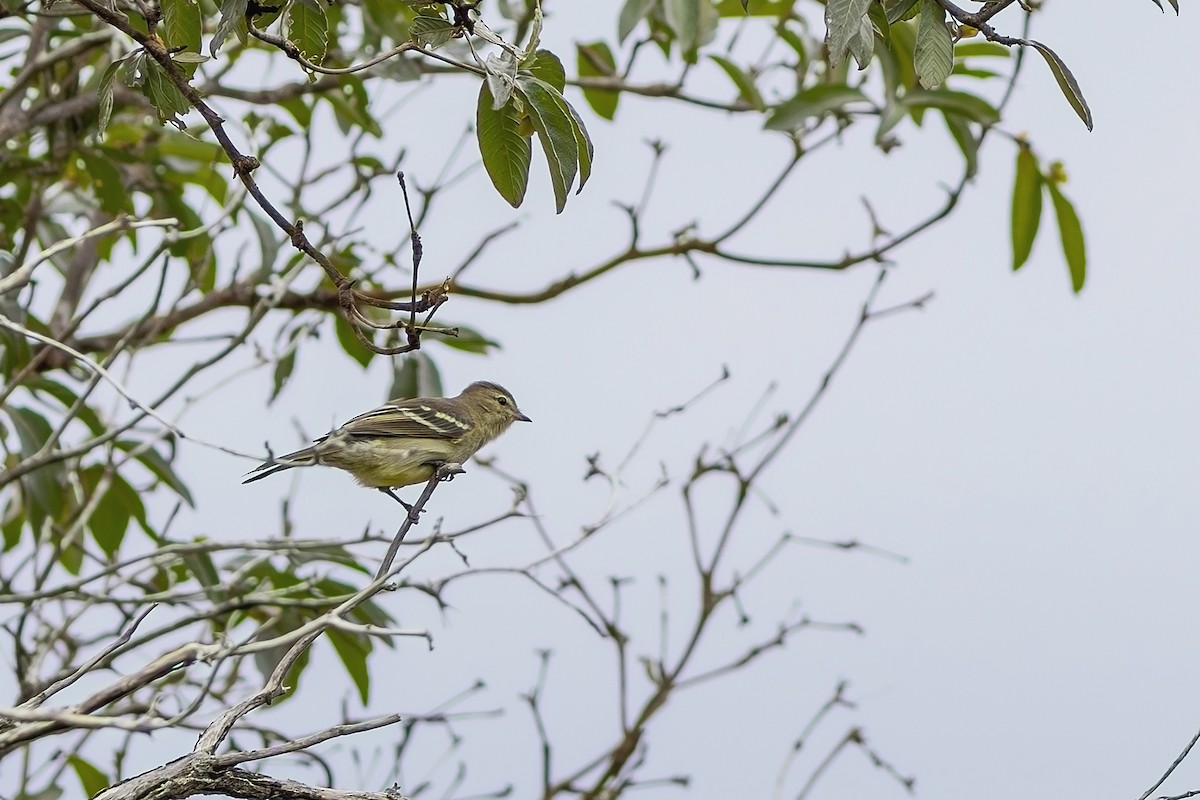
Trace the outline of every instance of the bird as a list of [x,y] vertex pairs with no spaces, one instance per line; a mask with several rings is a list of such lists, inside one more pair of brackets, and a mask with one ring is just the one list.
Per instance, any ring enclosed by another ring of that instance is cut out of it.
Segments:
[[272,457],[254,469],[242,483],[247,484],[292,468],[319,465],[335,467],[351,474],[360,485],[375,488],[395,499],[412,514],[414,508],[394,494],[394,489],[431,480],[435,475],[446,480],[463,471],[460,466],[482,447],[502,434],[516,421],[531,422],[530,418],[520,411],[511,393],[499,384],[487,380],[471,383],[456,397],[423,397],[393,400],[375,409],[359,415],[314,441],[312,446],[278,457]]

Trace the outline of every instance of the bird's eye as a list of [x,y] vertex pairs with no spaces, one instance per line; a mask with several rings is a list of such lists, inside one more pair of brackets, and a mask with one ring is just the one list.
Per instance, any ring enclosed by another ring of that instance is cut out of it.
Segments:
[[502,406],[508,405],[508,401],[506,397],[502,396],[497,396],[496,399],[498,403]]

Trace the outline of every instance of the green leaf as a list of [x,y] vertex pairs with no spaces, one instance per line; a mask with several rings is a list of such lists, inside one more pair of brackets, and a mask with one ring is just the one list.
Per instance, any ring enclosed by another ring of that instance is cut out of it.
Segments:
[[908,90],[917,89],[917,80],[915,71],[914,60],[916,33],[914,25],[894,25],[891,29],[892,40],[891,53],[895,58],[895,69],[894,86],[901,86]]
[[693,64],[697,63],[699,47],[711,39],[715,32],[718,19],[710,0],[662,0],[662,7],[665,21],[675,35],[683,59],[686,63]]
[[874,23],[867,17],[863,17],[860,21],[858,29],[851,38],[849,44],[849,51],[853,56],[859,70],[865,70],[869,65],[874,52],[875,36],[875,30]]
[[324,59],[327,52],[329,35],[328,20],[325,9],[320,0],[291,0],[285,15],[285,27],[287,39],[299,49],[301,55],[310,62],[319,65]]
[[493,109],[498,110],[508,104],[515,88],[515,83],[518,70],[518,66],[515,56],[506,50],[498,54],[489,54],[484,61],[485,78],[493,97]]
[[434,361],[422,351],[415,351],[406,354],[400,358],[393,360],[393,379],[387,396],[387,400],[420,397],[442,396],[443,392],[441,377]]
[[143,80],[142,91],[158,112],[160,120],[170,119],[186,113],[190,108],[190,104],[160,65],[153,58],[144,58],[142,62]]
[[409,37],[420,46],[431,50],[435,50],[449,42],[457,31],[454,25],[443,17],[420,15],[413,20],[409,28]]
[[235,32],[242,40],[246,35],[246,29],[245,18],[248,6],[248,0],[221,0],[219,21],[210,42],[209,53],[214,57],[230,34]]
[[344,667],[357,688],[361,702],[366,705],[369,700],[370,677],[366,659],[372,648],[369,638],[360,634],[353,634],[331,627],[326,633]]
[[[62,405],[63,409],[70,409],[78,400],[78,396],[73,390],[62,384],[44,377],[37,377],[27,381],[25,385],[35,396],[42,392],[49,394]],[[76,413],[76,418],[85,424],[93,435],[99,436],[106,432],[106,428],[93,408],[83,403]]]
[[[136,459],[156,478],[171,489],[191,507],[196,507],[189,490],[176,473],[170,461],[153,448],[148,448],[137,453]],[[117,442],[117,446],[122,450],[131,451],[140,445],[139,443],[122,440]]]
[[12,551],[20,541],[20,535],[24,527],[25,519],[25,514],[20,511],[16,504],[9,504],[5,510],[5,516],[0,527],[0,532],[3,538],[3,548],[0,552]]
[[[130,494],[141,510],[141,516],[144,520],[144,509],[135,491],[119,475],[113,475],[107,489],[96,504],[87,524],[96,542],[104,553],[111,559],[119,551],[133,514],[134,507],[130,500]],[[87,468],[85,483],[90,493],[95,492],[104,473],[104,468],[97,465]]]
[[957,43],[954,48],[955,57],[961,59],[973,57],[994,57],[1009,58],[1012,54],[1009,47],[995,42],[963,40]]
[[1028,146],[1021,144],[1017,154],[1012,202],[1011,230],[1013,254],[1013,271],[1020,269],[1028,259],[1039,228],[1042,208],[1042,188],[1044,181],[1036,157]]
[[[290,648],[289,643],[264,650],[256,651],[253,656],[255,664],[264,680],[268,680]],[[290,687],[291,691],[279,698],[272,701],[274,706],[298,694],[301,677],[311,661],[310,657],[311,649],[306,649],[288,671],[283,682],[284,686]],[[297,629],[308,621],[296,609],[286,608],[278,612],[272,632],[282,635]]]
[[378,32],[396,42],[401,42],[409,39],[406,30],[407,20],[403,20],[402,16],[397,14],[394,4],[385,0],[363,0],[362,4],[364,25],[369,32]]
[[187,574],[191,578],[196,580],[201,586],[209,589],[220,586],[222,582],[220,574],[209,553],[201,551],[191,551],[183,554],[180,559]]
[[521,65],[521,69],[553,86],[560,94],[564,91],[566,83],[565,70],[560,59],[553,53],[547,50],[538,50]]
[[934,90],[916,90],[908,92],[899,102],[908,108],[935,108],[945,111],[954,112],[986,126],[994,125],[1000,121],[1000,113],[988,102],[982,98],[966,92],[943,89]]
[[[339,314],[334,317],[335,332],[337,339],[345,352],[363,367],[367,367],[372,357],[373,353],[359,341],[349,323]],[[364,335],[370,335],[364,331]]]
[[97,90],[98,98],[98,136],[102,140],[111,117],[114,104],[113,84],[116,75],[121,65],[121,61],[114,61],[105,70],[100,79]]
[[953,44],[950,32],[945,23],[945,12],[936,0],[921,0],[920,13],[914,55],[914,67],[920,85],[928,90],[942,85],[953,69]]
[[78,576],[80,573],[84,556],[84,549],[76,542],[72,542],[62,547],[58,555],[59,564],[72,575]]
[[111,782],[107,775],[90,763],[77,755],[73,754],[67,758],[68,763],[75,772],[82,786],[85,796],[92,797],[110,786]]
[[889,24],[893,25],[901,21],[911,19],[918,11],[917,5],[920,0],[890,0],[886,10]]
[[80,156],[85,165],[92,184],[91,188],[102,210],[109,214],[116,215],[131,205],[120,172],[111,160],[98,157],[88,152],[81,152]]
[[264,276],[269,275],[273,265],[279,253],[281,236],[279,230],[271,223],[261,217],[257,212],[249,211],[249,215],[260,244],[260,263],[259,272]]
[[825,11],[826,35],[825,39],[830,67],[837,70],[850,50],[851,41],[858,35],[862,22],[866,17],[871,0],[827,0]]
[[580,160],[580,149],[575,131],[576,123],[564,99],[551,85],[530,76],[518,76],[517,89],[525,103],[530,120],[536,132],[548,165],[555,197],[557,213],[561,213],[578,171]]
[[[170,50],[193,54],[200,54],[202,45],[202,26],[200,9],[196,0],[161,0],[160,5],[163,25],[160,29],[165,35],[165,43]],[[194,75],[196,63],[181,62],[181,69],[189,78]],[[177,59],[177,54],[173,52],[172,57]]]
[[749,106],[758,110],[764,110],[766,106],[762,97],[752,77],[729,59],[719,55],[711,55],[710,59],[720,67],[730,79],[738,90],[740,99]]
[[0,330],[0,374],[10,375],[30,361],[32,356],[32,351],[26,338],[17,332],[5,328]]
[[618,16],[618,42],[623,42],[633,30],[649,13],[655,4],[656,0],[626,0]]
[[594,151],[593,144],[582,119],[574,107],[560,96],[559,100],[570,116],[571,130],[576,142],[579,160],[579,181],[576,194],[580,193],[590,177]]
[[277,360],[273,372],[273,385],[271,393],[268,399],[268,405],[273,403],[294,371],[296,360],[296,351],[292,350]]
[[[577,43],[577,72],[580,77],[610,78],[616,74],[616,66],[613,54],[608,45],[603,40],[590,43]],[[618,91],[586,88],[582,90],[586,101],[597,115],[609,120],[614,119],[620,95]]]
[[383,136],[383,132],[378,122],[369,112],[370,98],[361,80],[353,76],[340,76],[340,91],[334,90],[321,95],[333,108],[336,120],[343,133],[347,133],[354,128],[358,128],[378,138]]
[[1027,44],[1033,47],[1038,51],[1049,66],[1063,94],[1090,132],[1093,128],[1093,118],[1089,107],[1076,79],[1067,66],[1057,54],[1043,43],[1032,40],[1027,40]]
[[868,8],[868,17],[875,30],[888,48],[890,49],[891,45],[890,23],[884,6],[879,2],[872,2]]
[[527,190],[532,149],[529,139],[521,133],[521,118],[511,103],[498,110],[493,108],[494,100],[489,84],[485,80],[481,85],[477,107],[476,128],[481,157],[486,170],[495,188],[504,199],[515,208],[520,206]]
[[[31,504],[40,514],[31,515],[31,522],[36,530],[44,518],[56,519],[63,507],[63,469],[61,464],[48,464],[25,475],[21,479],[27,498],[33,500]],[[9,405],[6,409],[21,444],[21,454],[23,458],[29,458],[39,451],[52,435],[52,427],[43,416],[28,408]]]
[[959,114],[949,111],[943,111],[943,116],[950,132],[966,161],[966,177],[970,178],[976,175],[978,168],[978,158],[979,140],[971,129],[968,119]]
[[16,800],[60,800],[64,792],[57,783],[52,783],[44,788],[34,792],[23,793],[17,796]]
[[765,128],[771,130],[791,131],[800,129],[809,118],[818,118],[856,102],[870,102],[860,90],[844,85],[819,85],[802,91],[792,98],[771,109]]
[[1056,214],[1063,251],[1068,265],[1073,291],[1077,294],[1082,290],[1086,279],[1086,265],[1087,261],[1085,241],[1081,223],[1072,203],[1063,195],[1054,181],[1046,181],[1045,185],[1050,195]]

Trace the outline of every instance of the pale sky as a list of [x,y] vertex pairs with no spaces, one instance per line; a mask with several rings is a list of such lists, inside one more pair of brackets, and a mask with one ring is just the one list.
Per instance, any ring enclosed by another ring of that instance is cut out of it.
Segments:
[[[810,548],[788,549],[745,600],[754,623],[704,644],[713,665],[768,636],[795,600],[817,619],[862,623],[866,636],[805,632],[743,673],[676,698],[651,727],[647,777],[691,773],[694,797],[770,797],[793,738],[841,678],[859,709],[836,714],[784,785],[792,798],[820,753],[853,725],[930,800],[1140,796],[1200,725],[1196,687],[1200,433],[1194,417],[1200,390],[1200,277],[1193,239],[1200,199],[1200,154],[1189,142],[1198,120],[1193,81],[1200,73],[1195,8],[1162,16],[1149,0],[1107,5],[1089,18],[1078,4],[1048,2],[1033,31],[1073,68],[1096,116],[1092,134],[1076,119],[1041,60],[1031,55],[1004,128],[1028,132],[1040,156],[1064,160],[1089,243],[1089,280],[1081,297],[1072,295],[1048,204],[1035,254],[1019,274],[1010,273],[1008,220],[1014,146],[997,136],[985,143],[981,174],[952,218],[893,254],[898,265],[882,293],[885,305],[936,292],[928,309],[873,324],[798,439],[762,480],[778,516],[758,505],[737,546],[744,565],[785,530],[804,536],[859,540],[907,556],[909,563]],[[639,262],[547,305],[504,307],[456,298],[444,310],[446,320],[471,322],[505,346],[487,360],[432,345],[449,393],[480,377],[506,384],[532,419],[489,449],[505,470],[530,482],[547,527],[560,543],[602,514],[607,497],[598,483],[581,484],[590,452],[614,466],[640,434],[650,413],[686,399],[729,366],[734,378],[687,415],[661,425],[628,475],[624,503],[643,495],[664,461],[672,478],[687,472],[701,443],[725,441],[774,380],[767,414],[801,407],[848,332],[874,273],[868,266],[840,274],[739,267],[702,260],[699,282],[683,262]],[[783,137],[756,133],[754,121],[624,96],[615,124],[584,114],[597,148],[594,181],[555,218],[540,152],[524,209],[511,211],[477,172],[456,187],[423,230],[428,278],[450,270],[482,233],[516,218],[523,223],[472,270],[476,284],[533,289],[623,248],[627,224],[609,202],[639,197],[650,137],[669,143],[644,236],[653,244],[694,219],[706,233],[724,228],[787,154]],[[381,601],[408,627],[435,626],[435,652],[405,641],[375,662],[372,705],[358,716],[428,709],[481,676],[491,687],[471,708],[508,707],[505,721],[467,723],[468,795],[517,780],[517,796],[532,796],[538,773],[532,724],[517,695],[533,685],[537,647],[554,649],[545,703],[564,769],[613,738],[611,648],[520,579],[493,577],[460,583],[442,628],[436,610],[406,595]],[[906,145],[885,158],[869,148],[870,124],[803,165],[769,213],[735,248],[764,255],[833,258],[865,244],[870,228],[857,198],[868,195],[885,226],[899,230],[939,200],[938,182],[954,179],[959,158],[938,122],[924,138],[909,124],[898,130]],[[297,442],[293,418],[315,434],[384,400],[389,378],[382,358],[368,370],[313,350],[273,409],[263,410],[269,373],[217,394],[239,413],[191,417],[194,435],[287,449]],[[641,650],[655,651],[660,571],[674,577],[672,599],[682,613],[694,601],[676,485],[570,556],[602,595],[606,575],[635,576],[624,602]],[[272,534],[288,478],[239,487],[247,462],[193,449],[183,455],[200,506],[175,532],[236,538]],[[409,147],[409,177],[428,184],[474,105],[475,84],[464,77],[420,93],[395,118],[377,152]],[[305,471],[293,512],[298,535],[354,537],[367,525],[395,527],[396,505],[333,471]],[[504,508],[507,489],[478,466],[434,496],[432,513],[456,529]],[[545,44],[567,57],[570,39],[614,38],[615,3],[551,6]],[[463,545],[474,565],[521,565],[540,552],[530,527],[512,521]],[[298,734],[331,722],[352,689],[327,652],[319,651],[317,668],[346,685],[323,693],[310,673],[305,711],[279,709]],[[901,790],[861,758],[848,756],[823,781],[816,797],[901,797]],[[363,222],[393,242],[399,204],[379,194]],[[1200,788],[1200,754],[1164,788],[1174,793]],[[447,552],[425,568],[460,568]],[[716,522],[724,499],[706,505]],[[364,789],[381,773],[363,769]],[[1013,27],[1015,7],[996,22]]]

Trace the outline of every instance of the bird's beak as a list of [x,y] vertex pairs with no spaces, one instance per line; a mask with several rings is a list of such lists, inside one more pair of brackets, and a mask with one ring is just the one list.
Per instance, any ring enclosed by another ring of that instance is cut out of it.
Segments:
[[522,413],[518,411],[515,418],[518,421],[529,422],[533,421],[529,417]]

